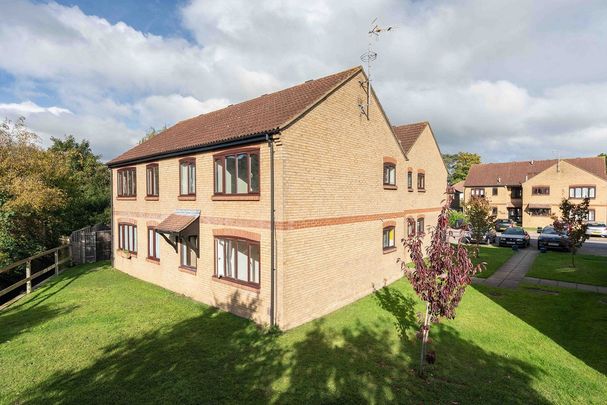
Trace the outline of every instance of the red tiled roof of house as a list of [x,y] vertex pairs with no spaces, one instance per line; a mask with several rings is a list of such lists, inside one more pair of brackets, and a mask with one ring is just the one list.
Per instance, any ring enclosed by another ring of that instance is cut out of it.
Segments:
[[409,153],[413,145],[419,137],[428,124],[428,122],[418,122],[420,123],[406,124],[407,125],[393,126],[394,132],[402,147],[405,153]]
[[[520,185],[527,180],[549,168],[555,165],[559,161],[556,159],[542,160],[499,163],[476,164],[471,167],[465,182],[465,187],[484,186],[492,186],[496,185],[509,186]],[[605,160],[601,157],[588,157],[586,158],[577,158],[561,159],[561,161],[565,161],[600,178],[607,180],[607,172],[605,166]]]
[[190,149],[277,131],[281,130],[303,114],[336,88],[361,71],[362,67],[358,66],[335,74],[314,80],[310,80],[295,86],[233,105],[189,119],[180,122],[171,127],[149,140],[132,148],[109,162],[109,166],[115,166],[137,160]]
[[456,192],[460,192],[460,193],[464,192],[464,186],[465,180],[462,180],[452,185],[452,187]]
[[186,228],[199,217],[195,215],[171,214],[164,219],[161,223],[156,226],[156,230],[160,232],[167,233],[178,233],[182,231]]

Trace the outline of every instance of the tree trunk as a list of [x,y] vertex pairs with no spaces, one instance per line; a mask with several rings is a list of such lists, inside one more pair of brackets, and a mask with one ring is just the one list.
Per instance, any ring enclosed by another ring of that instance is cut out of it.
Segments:
[[424,323],[422,329],[422,340],[421,347],[420,360],[419,375],[422,376],[424,375],[424,369],[423,371],[424,366],[426,351],[426,347],[428,338],[429,330],[429,303],[426,303],[426,309]]

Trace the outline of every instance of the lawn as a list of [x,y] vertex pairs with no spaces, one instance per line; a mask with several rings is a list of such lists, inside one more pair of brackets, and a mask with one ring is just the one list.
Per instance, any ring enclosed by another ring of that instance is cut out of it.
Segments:
[[538,255],[530,271],[527,276],[532,277],[602,286],[607,286],[607,257],[590,255],[585,255],[577,254],[575,257],[575,268],[571,266],[571,254],[564,252],[555,252],[549,251],[549,252]]
[[468,288],[455,319],[432,327],[432,348],[437,354],[437,363],[429,367],[427,380],[416,376],[418,345],[414,338],[417,312],[423,308],[404,279],[321,319],[282,334],[264,332],[250,322],[206,306],[128,276],[106,265],[87,265],[70,270],[0,314],[0,403],[362,403],[602,403],[607,395],[607,353],[603,348],[607,337],[607,302],[602,295],[565,290],[559,294],[530,289],[504,290],[480,287]]
[[[476,277],[483,278],[488,278],[498,270],[507,260],[513,256],[515,252],[511,249],[492,246],[479,246],[479,256],[472,259],[473,264],[477,264],[483,262],[487,263],[485,270],[477,274]],[[470,248],[471,249],[475,249],[475,246]]]

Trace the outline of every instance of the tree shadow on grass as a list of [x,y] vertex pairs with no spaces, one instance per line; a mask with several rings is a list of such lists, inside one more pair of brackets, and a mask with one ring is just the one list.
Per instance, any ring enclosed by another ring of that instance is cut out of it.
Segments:
[[64,315],[74,310],[77,306],[58,307],[43,305],[33,309],[28,308],[16,309],[10,309],[0,312],[0,344],[14,339],[21,334],[39,325],[49,321],[50,319]]
[[565,289],[558,289],[558,294],[538,288],[528,288],[521,286],[514,290],[475,286],[477,290],[509,312],[551,339],[563,348],[586,364],[607,376],[607,351],[604,346],[607,341],[607,296],[599,294]]

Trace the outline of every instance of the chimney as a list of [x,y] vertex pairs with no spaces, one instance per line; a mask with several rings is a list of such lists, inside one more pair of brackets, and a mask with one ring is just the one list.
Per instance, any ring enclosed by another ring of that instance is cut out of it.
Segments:
[[498,184],[501,183],[501,177],[498,177],[497,180]]
[[530,162],[531,166],[532,165],[534,164],[534,160],[532,159]]
[[528,175],[525,176],[525,181],[528,181]]

